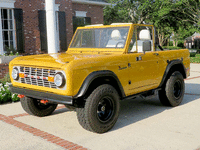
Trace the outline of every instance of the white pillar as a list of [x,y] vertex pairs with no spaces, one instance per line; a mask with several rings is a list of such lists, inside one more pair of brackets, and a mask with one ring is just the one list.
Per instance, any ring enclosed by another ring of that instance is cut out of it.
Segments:
[[47,37],[48,49],[48,53],[56,53],[58,52],[57,47],[57,43],[58,45],[57,41],[58,41],[56,38],[56,23],[55,8],[55,0],[45,0],[46,6],[46,19],[47,33]]
[[[0,11],[0,55],[3,55],[4,54],[4,49],[3,49],[3,38],[2,35],[3,33],[2,33],[1,11]],[[1,9],[0,9],[1,10]]]

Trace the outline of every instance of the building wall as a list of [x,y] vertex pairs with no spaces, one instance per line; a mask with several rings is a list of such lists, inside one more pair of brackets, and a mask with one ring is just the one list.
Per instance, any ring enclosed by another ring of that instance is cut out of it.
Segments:
[[[13,4],[15,8],[19,8],[23,10],[23,19],[24,39],[24,45],[25,55],[43,53],[41,50],[40,33],[39,26],[38,11],[41,10],[45,10],[45,0],[15,0],[17,1]],[[73,16],[75,16],[75,11],[86,11],[86,17],[90,17],[91,19],[91,24],[99,24],[103,23],[103,6],[95,5],[72,3],[72,0],[55,0],[56,4],[60,4],[59,11],[64,11],[66,16],[66,22],[67,44],[68,46],[70,42],[73,35]],[[8,64],[0,64],[0,79],[4,77],[7,72],[8,74]]]
[[64,0],[56,0],[56,4],[60,4],[60,11],[65,11],[66,17],[66,24],[67,40],[67,45],[69,45],[72,37],[73,35],[73,26],[72,21],[73,23],[72,16],[72,0],[66,0],[68,1]]
[[[15,4],[15,8],[21,8],[23,11],[23,24],[24,30],[25,54],[32,54],[43,53],[41,50],[40,34],[39,25],[38,14],[38,10],[45,10],[45,0],[16,0]],[[67,44],[68,46],[70,42],[73,35],[73,16],[75,16],[75,11],[85,11],[87,12],[86,16],[91,18],[91,24],[98,24],[103,23],[103,6],[95,5],[72,3],[72,0],[56,0],[56,4],[60,4],[59,11],[64,11],[66,15],[66,22]]]
[[[40,36],[39,25],[38,14],[38,10],[45,10],[45,0],[31,0],[27,1],[21,0],[16,0],[15,4],[15,8],[21,8],[23,11],[23,21],[24,31],[25,49],[25,53],[27,54],[31,54],[42,53],[41,50]],[[67,0],[56,0],[56,4],[60,4],[59,11],[65,11],[66,15],[66,23],[67,29],[66,27],[67,37],[67,43],[68,45],[73,34],[72,15],[72,2],[71,0],[65,1]]]
[[0,64],[0,79],[2,79],[9,71],[8,64]]
[[25,53],[28,54],[32,54],[36,53],[37,49],[39,52],[40,48],[40,37],[38,17],[38,10],[42,10],[44,9],[44,5],[42,0],[37,0],[37,2],[36,2],[32,0],[29,1],[17,0],[15,4],[15,8],[21,8],[23,11],[23,19],[24,33],[25,49]]
[[81,4],[77,3],[73,3],[73,8],[72,6],[73,12],[73,16],[75,16],[75,11],[84,11],[88,12],[86,13],[86,17],[91,17],[91,24],[103,24],[103,6],[95,5]]
[[[42,53],[41,48],[40,31],[39,26],[38,11],[41,10],[45,10],[45,0],[15,0],[17,1],[13,4],[15,8],[19,8],[23,10],[23,19],[24,45],[25,55],[35,54]],[[76,16],[75,11],[83,11],[87,12],[85,17],[90,17],[91,19],[91,24],[99,24],[103,23],[103,7],[105,6],[93,5],[74,3],[72,3],[72,0],[55,0],[56,4],[60,4],[59,11],[64,11],[66,16],[66,24],[67,44],[68,46],[70,42],[73,35],[73,16]],[[0,79],[4,77],[7,72],[8,74],[8,64],[0,64]]]

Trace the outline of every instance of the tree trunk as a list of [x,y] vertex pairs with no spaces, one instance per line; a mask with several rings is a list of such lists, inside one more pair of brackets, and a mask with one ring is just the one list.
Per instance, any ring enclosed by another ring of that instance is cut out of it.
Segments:
[[176,46],[176,43],[174,38],[173,41],[173,46]]

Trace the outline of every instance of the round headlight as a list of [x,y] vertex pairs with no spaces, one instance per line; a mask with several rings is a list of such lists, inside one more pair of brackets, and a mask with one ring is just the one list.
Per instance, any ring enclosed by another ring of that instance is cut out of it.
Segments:
[[54,80],[54,84],[55,82],[56,86],[60,87],[64,86],[65,82],[65,80],[64,75],[60,72],[59,72],[55,75]]
[[18,80],[19,78],[19,72],[18,68],[14,67],[16,68],[13,68],[12,73],[12,77],[14,80]]

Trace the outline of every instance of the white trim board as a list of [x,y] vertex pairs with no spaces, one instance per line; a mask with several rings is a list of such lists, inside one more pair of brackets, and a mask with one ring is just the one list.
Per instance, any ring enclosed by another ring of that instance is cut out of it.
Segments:
[[86,17],[86,13],[88,12],[85,11],[75,11],[76,15],[75,13],[76,17]]
[[95,1],[81,0],[72,0],[72,3],[76,3],[85,4],[96,5],[105,6],[112,5],[110,3],[102,2]]
[[14,8],[14,3],[17,1],[15,0],[0,0],[0,8]]

